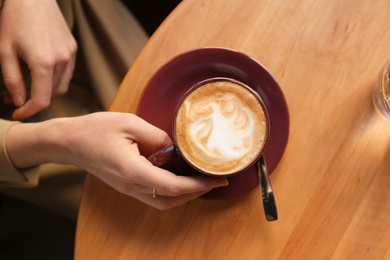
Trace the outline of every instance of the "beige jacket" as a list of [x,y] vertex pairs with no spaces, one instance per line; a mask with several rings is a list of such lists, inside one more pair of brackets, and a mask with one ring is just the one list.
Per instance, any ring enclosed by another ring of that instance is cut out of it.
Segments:
[[[85,89],[92,89],[95,98],[101,109],[106,110],[109,106],[121,81],[134,60],[147,41],[148,37],[142,28],[120,0],[58,0],[59,5],[69,26],[72,30],[77,32],[77,38],[79,51],[77,59],[77,63],[74,76],[74,83]],[[15,122],[4,120],[0,120],[0,186],[34,186],[38,184],[39,167],[28,169],[16,169],[9,160],[5,146],[5,141],[8,130]]]

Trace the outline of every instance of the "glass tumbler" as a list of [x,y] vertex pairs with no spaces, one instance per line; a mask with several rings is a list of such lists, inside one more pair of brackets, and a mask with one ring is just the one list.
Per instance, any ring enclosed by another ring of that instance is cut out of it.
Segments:
[[383,116],[387,119],[390,120],[390,78],[389,74],[390,70],[390,61],[383,66],[383,67],[379,75],[374,89],[373,100],[375,106],[382,116]]

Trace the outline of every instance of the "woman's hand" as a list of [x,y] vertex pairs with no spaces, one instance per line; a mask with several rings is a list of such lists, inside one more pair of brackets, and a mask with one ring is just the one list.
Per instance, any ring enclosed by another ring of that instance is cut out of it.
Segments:
[[[49,106],[52,97],[63,94],[68,90],[69,82],[73,74],[77,48],[77,44],[67,25],[59,8],[55,0],[21,0],[15,1],[5,1],[3,7],[0,19],[0,61],[2,69],[3,79],[9,93],[5,98],[5,102],[13,102],[17,108],[12,117],[17,120],[26,118],[36,113]],[[24,82],[19,59],[23,60],[27,63],[31,76],[31,90],[27,90]]]
[[[73,164],[79,166],[100,179],[118,191],[125,194],[132,196],[145,203],[161,210],[178,206],[198,197],[216,187],[228,185],[226,178],[214,178],[200,175],[191,177],[179,176],[160,168],[154,166],[144,157],[139,154],[138,143],[150,151],[157,151],[173,143],[165,132],[151,125],[133,114],[106,112],[102,112],[80,117],[50,120],[42,123],[13,125],[10,130],[7,139],[7,148],[10,158],[17,167],[23,168],[47,162],[63,164]],[[152,196],[153,189],[156,189],[156,197]],[[21,136],[30,136],[30,138],[21,138]],[[27,153],[22,151],[27,149]]]

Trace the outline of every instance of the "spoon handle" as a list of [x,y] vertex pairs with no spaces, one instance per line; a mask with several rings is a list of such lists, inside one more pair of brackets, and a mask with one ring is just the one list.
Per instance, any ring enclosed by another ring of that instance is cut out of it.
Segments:
[[260,191],[261,189],[262,201],[264,210],[267,221],[274,221],[278,219],[276,204],[273,191],[271,185],[269,178],[268,171],[264,157],[262,155],[258,162],[258,172]]

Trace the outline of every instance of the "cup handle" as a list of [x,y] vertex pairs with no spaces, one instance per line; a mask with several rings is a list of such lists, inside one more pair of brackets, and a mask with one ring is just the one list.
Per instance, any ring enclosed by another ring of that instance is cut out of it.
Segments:
[[171,145],[171,146],[165,148],[159,151],[148,157],[148,160],[155,166],[159,167],[164,165],[171,161],[173,161],[176,157],[177,159],[178,154],[177,154],[175,145]]

